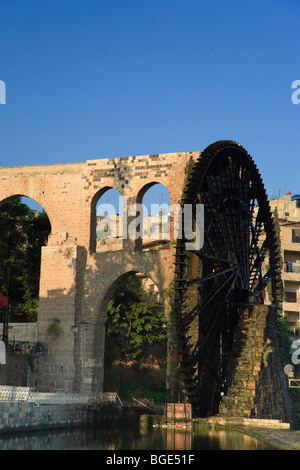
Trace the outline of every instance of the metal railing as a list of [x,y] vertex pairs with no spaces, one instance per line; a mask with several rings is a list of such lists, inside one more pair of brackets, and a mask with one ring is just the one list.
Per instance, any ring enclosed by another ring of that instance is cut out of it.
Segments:
[[29,387],[5,386],[0,386],[0,402],[11,402],[15,401],[22,402],[32,402],[38,405],[61,405],[84,404],[100,403],[111,404],[115,404],[119,406],[123,406],[121,401],[116,392],[107,392],[91,394],[91,395],[75,393],[59,393],[35,392]]

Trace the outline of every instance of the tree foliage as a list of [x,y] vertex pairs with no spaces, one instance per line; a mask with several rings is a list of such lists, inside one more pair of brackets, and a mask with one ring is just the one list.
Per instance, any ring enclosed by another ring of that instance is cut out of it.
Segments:
[[45,212],[37,213],[22,202],[20,196],[9,200],[0,206],[0,285],[1,293],[9,295],[11,315],[11,319],[28,320],[36,319],[38,306],[41,252],[41,246],[45,244],[51,229],[50,222]]
[[107,313],[106,332],[106,353],[112,360],[117,357],[121,357],[125,360],[134,360],[138,358],[143,351],[148,347],[158,343],[163,344],[166,340],[166,331],[164,315],[161,306],[156,301],[154,294],[144,289],[141,279],[134,275],[125,279],[118,288],[109,304]]

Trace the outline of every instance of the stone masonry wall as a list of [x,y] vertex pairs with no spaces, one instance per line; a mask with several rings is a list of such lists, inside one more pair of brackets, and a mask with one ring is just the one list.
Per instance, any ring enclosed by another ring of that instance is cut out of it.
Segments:
[[[38,342],[38,336],[37,325],[36,321],[31,323],[8,323],[8,335],[10,343],[17,343],[26,341],[30,343],[34,343]],[[0,332],[3,328],[3,323],[0,323]]]
[[254,305],[239,306],[239,318],[229,362],[226,389],[219,410],[220,415],[227,416],[239,416],[248,418],[277,419],[287,422],[293,426],[297,425],[293,411],[286,380],[283,373],[283,366],[280,356],[276,330],[275,311],[271,306],[263,305]]
[[[115,188],[129,205],[140,202],[147,189],[157,183],[163,184],[169,192],[172,205],[180,203],[190,161],[199,157],[200,152],[136,156],[95,160],[66,164],[0,168],[0,202],[15,196],[27,196],[38,202],[47,213],[51,224],[51,232],[47,245],[42,248],[42,256],[40,286],[40,303],[38,319],[38,337],[44,348],[38,359],[37,389],[41,391],[57,391],[90,393],[103,390],[103,375],[104,339],[107,303],[122,278],[131,273],[141,273],[153,280],[161,294],[169,289],[173,278],[174,246],[170,245],[151,250],[144,248],[134,240],[123,240],[123,249],[116,252],[96,253],[96,205],[99,198],[108,188]],[[175,388],[177,369],[176,333],[168,299],[165,299],[165,312],[168,329],[168,363],[167,383],[170,390]],[[57,326],[55,335],[48,335],[52,326]]]
[[42,430],[73,427],[76,426],[82,426],[93,425],[94,421],[102,422],[109,418],[111,426],[113,417],[118,418],[119,411],[112,408],[97,406],[98,410],[95,415],[95,405],[41,405],[37,406],[35,403],[27,402],[0,402],[0,432],[10,432]]
[[238,306],[239,317],[228,367],[228,373],[226,377],[226,390],[219,411],[221,415],[242,416],[246,417],[255,416],[254,404],[256,385],[258,381],[259,373],[261,365],[265,333],[266,318],[268,311],[267,306],[246,305]]
[[37,359],[35,355],[29,354],[17,354],[7,350],[6,357],[6,364],[0,364],[0,385],[27,386],[35,388]]
[[270,340],[271,351],[265,362],[263,359],[261,367],[260,377],[256,391],[256,395],[255,404],[257,416],[264,418],[271,418],[274,416],[284,422],[290,423],[292,428],[298,428],[298,424],[292,402],[291,396],[288,385],[288,379],[284,371],[284,365],[281,357],[280,348],[280,340],[277,332],[276,323],[276,316],[274,310],[270,306],[266,322],[265,339]]

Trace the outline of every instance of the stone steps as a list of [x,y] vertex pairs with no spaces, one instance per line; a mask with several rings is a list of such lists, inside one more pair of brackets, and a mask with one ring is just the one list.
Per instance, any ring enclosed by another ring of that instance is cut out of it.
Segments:
[[278,419],[266,419],[248,418],[244,417],[226,416],[217,416],[208,419],[209,423],[221,425],[243,425],[256,427],[260,427],[276,429],[290,429],[290,423],[283,422]]

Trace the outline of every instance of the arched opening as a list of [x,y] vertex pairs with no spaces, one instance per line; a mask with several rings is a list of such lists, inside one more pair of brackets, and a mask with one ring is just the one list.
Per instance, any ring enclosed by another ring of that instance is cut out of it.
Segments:
[[91,250],[95,252],[114,251],[122,249],[123,219],[123,199],[121,194],[113,188],[105,187],[100,190],[94,197],[92,202],[91,223]]
[[151,399],[157,402],[164,402],[166,398],[166,356],[167,330],[161,295],[157,287],[153,281],[141,273],[130,273],[119,278],[114,286],[114,292],[110,294],[107,305],[107,315],[105,327],[104,381],[104,391],[111,392],[117,392],[123,401],[128,402],[134,398],[142,398]]
[[0,385],[23,386],[35,387],[37,364],[36,352],[38,347],[37,330],[37,322],[39,303],[39,295],[41,264],[41,247],[47,244],[48,237],[51,232],[51,224],[47,214],[37,202],[25,196],[17,195],[4,200],[0,204],[0,337],[6,349],[6,361],[1,370],[0,379]]
[[162,184],[155,182],[151,182],[144,186],[138,193],[137,198],[138,209],[141,208],[139,212],[139,219],[140,223],[138,227],[141,235],[137,240],[137,247],[143,249],[150,249],[161,247],[161,245],[169,242],[171,237],[171,201],[168,189]]

